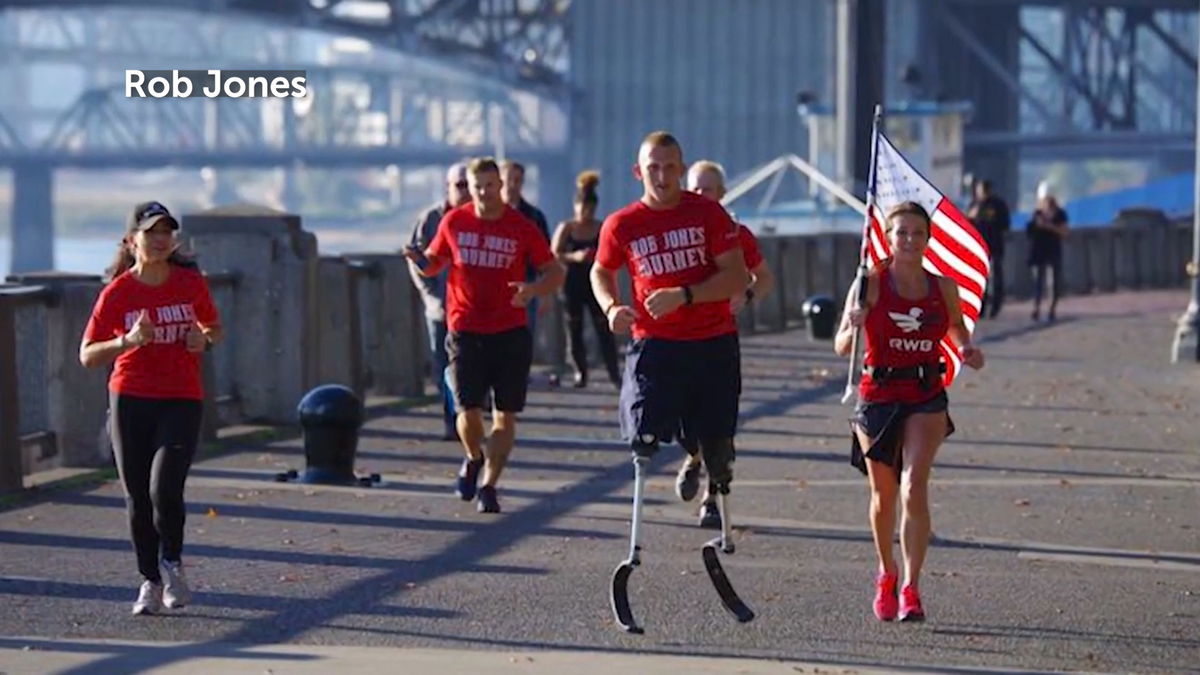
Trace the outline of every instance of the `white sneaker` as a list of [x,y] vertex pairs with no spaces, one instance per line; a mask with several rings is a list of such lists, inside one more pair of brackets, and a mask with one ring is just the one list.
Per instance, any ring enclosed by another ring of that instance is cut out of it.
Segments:
[[151,615],[161,613],[163,606],[162,598],[163,592],[163,586],[148,580],[141,585],[137,599],[133,605],[132,610],[132,614],[137,615]]
[[170,609],[184,608],[191,600],[192,595],[185,576],[182,563],[163,560],[161,564],[164,584],[163,591],[163,604]]

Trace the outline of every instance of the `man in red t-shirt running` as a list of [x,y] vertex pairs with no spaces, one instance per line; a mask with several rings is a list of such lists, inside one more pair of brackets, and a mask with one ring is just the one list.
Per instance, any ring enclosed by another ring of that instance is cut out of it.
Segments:
[[[680,189],[684,166],[681,147],[673,135],[660,131],[649,134],[640,145],[634,174],[643,184],[643,197],[607,217],[601,228],[599,246],[591,276],[593,291],[614,333],[634,333],[626,361],[620,399],[622,433],[638,457],[654,455],[661,440],[670,440],[680,432],[698,441],[716,489],[727,495],[732,477],[733,443],[738,413],[739,353],[736,327],[728,300],[745,289],[748,279],[735,225],[719,203]],[[632,277],[634,297],[629,305],[620,302],[615,273],[624,266]]]
[[[756,237],[748,227],[738,222],[738,235],[746,267],[751,277],[751,283],[742,291],[730,298],[730,309],[735,315],[747,306],[766,297],[774,287],[774,275],[761,253]],[[724,168],[715,161],[705,159],[692,163],[687,172],[687,190],[719,203],[726,193]],[[685,436],[679,442],[688,454],[677,474],[676,493],[683,501],[691,501],[699,491],[699,476],[702,465],[698,444],[692,439]],[[721,516],[716,500],[715,491],[710,479],[704,492],[699,513],[699,527],[721,529]]]
[[[496,486],[515,441],[516,416],[524,407],[532,355],[532,338],[528,329],[526,307],[531,298],[555,292],[563,282],[564,272],[551,252],[545,238],[531,221],[502,202],[500,171],[495,161],[487,157],[473,160],[468,167],[468,181],[472,202],[451,210],[443,217],[433,241],[426,251],[407,249],[406,256],[417,264],[423,275],[432,276],[449,264],[446,298],[448,319],[447,352],[450,384],[458,411],[456,425],[467,456],[458,476],[456,491],[465,502],[477,497],[479,512],[499,513]],[[493,394],[493,422],[491,434],[484,449],[483,405],[489,389]],[[538,269],[538,280],[526,282],[526,263]],[[483,472],[482,485],[477,487],[481,468]]]

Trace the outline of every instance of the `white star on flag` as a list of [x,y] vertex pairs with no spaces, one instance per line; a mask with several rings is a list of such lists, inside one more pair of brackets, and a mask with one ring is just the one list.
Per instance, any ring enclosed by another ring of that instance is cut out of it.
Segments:
[[[882,224],[889,209],[903,201],[912,201],[921,205],[932,217],[932,231],[922,266],[930,272],[953,279],[959,287],[960,305],[967,330],[972,333],[978,320],[990,269],[990,253],[986,244],[969,220],[956,207],[913,167],[882,133],[878,133],[875,161],[875,192],[866,245],[871,268],[878,267],[891,253]],[[948,387],[962,366],[961,354],[947,335],[939,344],[940,355],[946,365],[944,381]]]

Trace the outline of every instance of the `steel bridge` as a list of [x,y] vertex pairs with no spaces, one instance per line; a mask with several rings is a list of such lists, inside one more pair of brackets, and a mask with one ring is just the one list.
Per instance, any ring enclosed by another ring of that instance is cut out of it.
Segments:
[[[14,270],[50,266],[53,175],[57,168],[159,167],[430,166],[477,154],[506,153],[538,166],[544,183],[540,195],[548,213],[567,214],[566,194],[580,156],[607,140],[578,136],[578,120],[605,114],[602,102],[620,99],[623,82],[572,79],[573,43],[594,38],[572,32],[572,15],[585,4],[602,0],[418,0],[0,0],[0,165],[14,169]],[[903,71],[906,90],[888,96],[971,101],[974,111],[965,135],[967,170],[992,176],[1004,193],[1014,193],[1021,159],[1135,157],[1191,168],[1196,125],[1197,0],[811,0],[835,6],[854,5],[855,67],[848,71],[860,100],[885,100],[885,75]],[[304,68],[310,80],[310,97],[299,101],[207,99],[171,100],[125,99],[119,77],[125,68]],[[82,66],[77,99],[50,104],[28,95],[41,67],[55,63]],[[624,20],[636,19],[644,4],[622,2]],[[888,5],[903,8],[902,26],[888,21]],[[870,105],[856,105],[855,116],[869,115]],[[834,63],[817,64],[833,74]]]

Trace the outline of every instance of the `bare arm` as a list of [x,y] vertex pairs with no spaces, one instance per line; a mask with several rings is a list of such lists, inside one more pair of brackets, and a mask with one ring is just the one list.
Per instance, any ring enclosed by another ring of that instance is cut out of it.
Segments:
[[750,284],[742,293],[736,294],[730,299],[730,309],[735,314],[741,312],[744,307],[755,301],[761,303],[763,297],[769,293],[774,284],[774,276],[768,265],[763,261],[750,272],[752,280]]
[[753,293],[755,299],[760,302],[765,297],[771,293],[775,285],[775,276],[767,263],[764,261],[752,270],[751,273],[753,280],[749,288]]
[[939,281],[948,312],[949,326],[948,335],[961,352],[965,364],[974,369],[979,369],[983,367],[985,362],[983,352],[971,342],[971,336],[966,326],[961,309],[958,287],[952,278],[940,277]]
[[879,289],[876,275],[871,274],[866,278],[867,288],[866,300],[862,307],[858,307],[857,295],[858,291],[857,283],[853,284],[848,291],[844,306],[843,315],[834,342],[834,352],[840,356],[845,356],[850,354],[855,332],[861,327],[869,310],[878,300]]
[[126,337],[122,335],[112,339],[101,341],[82,341],[80,346],[79,355],[80,363],[87,368],[93,368],[110,364],[122,353],[134,345],[127,344]]
[[120,354],[129,349],[143,346],[153,340],[155,327],[147,311],[143,309],[140,313],[132,328],[125,333],[109,340],[97,341],[91,341],[85,340],[81,342],[79,358],[82,365],[88,368],[111,364]]
[[939,281],[946,305],[949,322],[948,333],[955,345],[961,349],[965,345],[971,345],[971,337],[963,318],[957,284],[952,279],[940,276]]
[[433,254],[430,249],[424,249],[423,254],[427,261],[424,269],[422,269],[416,264],[421,256],[411,249],[404,249],[404,256],[413,263],[412,269],[418,274],[423,277],[434,277],[448,264],[448,258],[441,257]]
[[564,221],[559,224],[552,238],[551,245],[552,251],[560,262],[569,262],[568,252],[566,249],[567,231],[570,227],[568,222]]
[[603,311],[611,331],[617,334],[623,334],[628,332],[637,318],[637,314],[631,307],[621,304],[616,279],[616,270],[611,270],[603,267],[598,263],[593,265],[590,274],[593,293]]
[[565,277],[565,271],[562,265],[557,261],[552,259],[538,267],[539,277],[533,284],[535,294],[542,296],[551,294],[557,291],[563,284]]
[[223,328],[220,324],[210,325],[201,324],[202,330],[209,343],[214,345],[221,341],[224,336],[224,332]]
[[736,295],[743,294],[750,280],[745,265],[744,257],[740,248],[734,248],[717,256],[714,261],[718,270],[704,281],[687,287],[668,287],[655,290],[647,296],[644,303],[646,311],[656,319],[669,314],[687,303],[690,292],[692,303],[727,301]]
[[588,250],[568,251],[567,248],[569,236],[569,231],[571,226],[569,222],[565,221],[558,226],[552,239],[551,249],[559,261],[563,263],[584,262],[588,260]]
[[611,270],[603,267],[597,263],[592,266],[590,274],[591,287],[597,302],[606,315],[611,308],[620,304],[620,300],[616,277],[617,270]]
[[744,257],[740,248],[735,248],[718,255],[714,260],[717,267],[717,272],[704,281],[690,287],[692,294],[693,302],[711,302],[723,300],[743,291],[750,282],[750,277],[745,265]]

